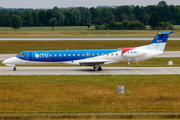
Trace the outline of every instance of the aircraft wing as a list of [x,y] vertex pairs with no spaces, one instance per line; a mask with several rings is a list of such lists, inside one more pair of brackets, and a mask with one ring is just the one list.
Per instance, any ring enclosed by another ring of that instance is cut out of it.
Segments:
[[83,66],[88,66],[101,65],[107,63],[105,62],[109,62],[107,61],[101,60],[103,61],[99,60],[97,61],[83,61],[78,63]]

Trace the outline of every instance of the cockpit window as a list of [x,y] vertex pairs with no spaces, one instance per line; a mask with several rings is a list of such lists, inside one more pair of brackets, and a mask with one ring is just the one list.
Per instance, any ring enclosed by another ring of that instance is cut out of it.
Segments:
[[19,57],[24,57],[24,53],[20,53],[15,56]]

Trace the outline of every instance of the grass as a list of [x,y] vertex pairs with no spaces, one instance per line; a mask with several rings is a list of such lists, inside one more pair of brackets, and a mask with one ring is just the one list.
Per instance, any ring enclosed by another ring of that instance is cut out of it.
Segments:
[[[91,37],[140,37],[153,37],[159,32],[163,32],[168,30],[138,30],[140,31],[132,30],[125,30],[127,31],[121,30],[109,30],[111,31],[105,30],[89,30],[91,31],[83,30],[77,30],[79,29],[71,30],[72,29],[66,30],[54,30],[56,31],[47,30],[44,28],[27,28],[27,30],[22,28],[22,32],[21,29],[18,31],[14,31],[6,30],[7,28],[3,30],[3,28],[0,29],[3,31],[0,31],[0,37],[89,37],[89,34],[91,34],[90,38]],[[180,36],[180,34],[179,30],[176,30],[174,34],[170,35],[173,36]],[[63,29],[63,26],[62,28],[60,27],[59,29]],[[109,36],[108,34],[109,31]]]
[[[180,30],[180,25],[173,25],[174,29],[176,30]],[[151,29],[149,25],[146,25],[146,30],[150,30]]]
[[[88,30],[87,26],[62,26],[58,27],[54,27],[54,31],[87,31]],[[52,27],[20,27],[22,28],[18,29],[18,31],[52,31]],[[1,28],[0,31],[14,31],[16,30],[11,27],[0,27]],[[92,26],[88,29],[91,30],[95,30],[95,28],[96,27]]]
[[[27,51],[42,50],[64,50],[68,49],[71,50],[75,50],[80,49],[78,50],[89,49],[113,49],[129,47],[134,47],[146,45],[150,43],[150,41],[0,41],[0,54],[16,54],[23,51]],[[168,41],[166,47],[165,46],[165,51],[179,51],[180,49],[179,44],[180,46],[180,41]]]
[[[0,113],[10,113],[43,112],[75,113],[82,112],[175,112],[179,112],[180,104],[180,93],[179,95],[180,87],[180,75],[128,75],[130,76],[122,75],[102,75],[94,76],[88,75],[84,76],[82,75],[78,75],[72,76],[65,75],[61,76],[0,76]],[[125,95],[116,95],[116,85],[125,85]]]
[[4,117],[0,118],[0,119],[5,120],[9,119],[14,120],[14,119],[27,120],[57,120],[61,119],[66,120],[118,120],[116,119],[125,120],[179,120],[179,116],[132,116],[128,115],[130,116],[61,116],[45,117],[32,117],[34,116],[28,117],[20,117],[22,116],[14,117]]

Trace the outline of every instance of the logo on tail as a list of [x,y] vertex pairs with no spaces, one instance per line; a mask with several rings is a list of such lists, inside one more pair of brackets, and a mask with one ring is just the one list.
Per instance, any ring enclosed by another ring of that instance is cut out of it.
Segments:
[[166,32],[162,32],[157,34],[151,43],[149,44],[148,49],[151,50],[164,51],[165,46],[169,36],[171,33],[174,33],[174,31],[168,31]]

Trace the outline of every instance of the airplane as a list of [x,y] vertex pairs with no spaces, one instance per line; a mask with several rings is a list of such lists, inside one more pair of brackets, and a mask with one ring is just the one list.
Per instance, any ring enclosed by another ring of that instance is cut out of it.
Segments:
[[26,64],[26,65],[30,64],[34,64],[57,63],[62,63],[74,65],[87,66],[93,66],[93,69],[97,71],[101,71],[102,70],[101,65],[122,62],[136,62],[146,60],[154,57],[158,55],[163,53],[166,43],[170,34],[175,32],[173,31],[165,31],[167,32],[163,32],[157,33],[157,34],[150,44],[138,47],[132,48],[110,49],[90,50],[65,50],[35,51],[24,51],[20,53],[15,56],[5,60],[1,62],[7,66],[12,66],[14,71],[16,71],[16,65],[21,65]]

